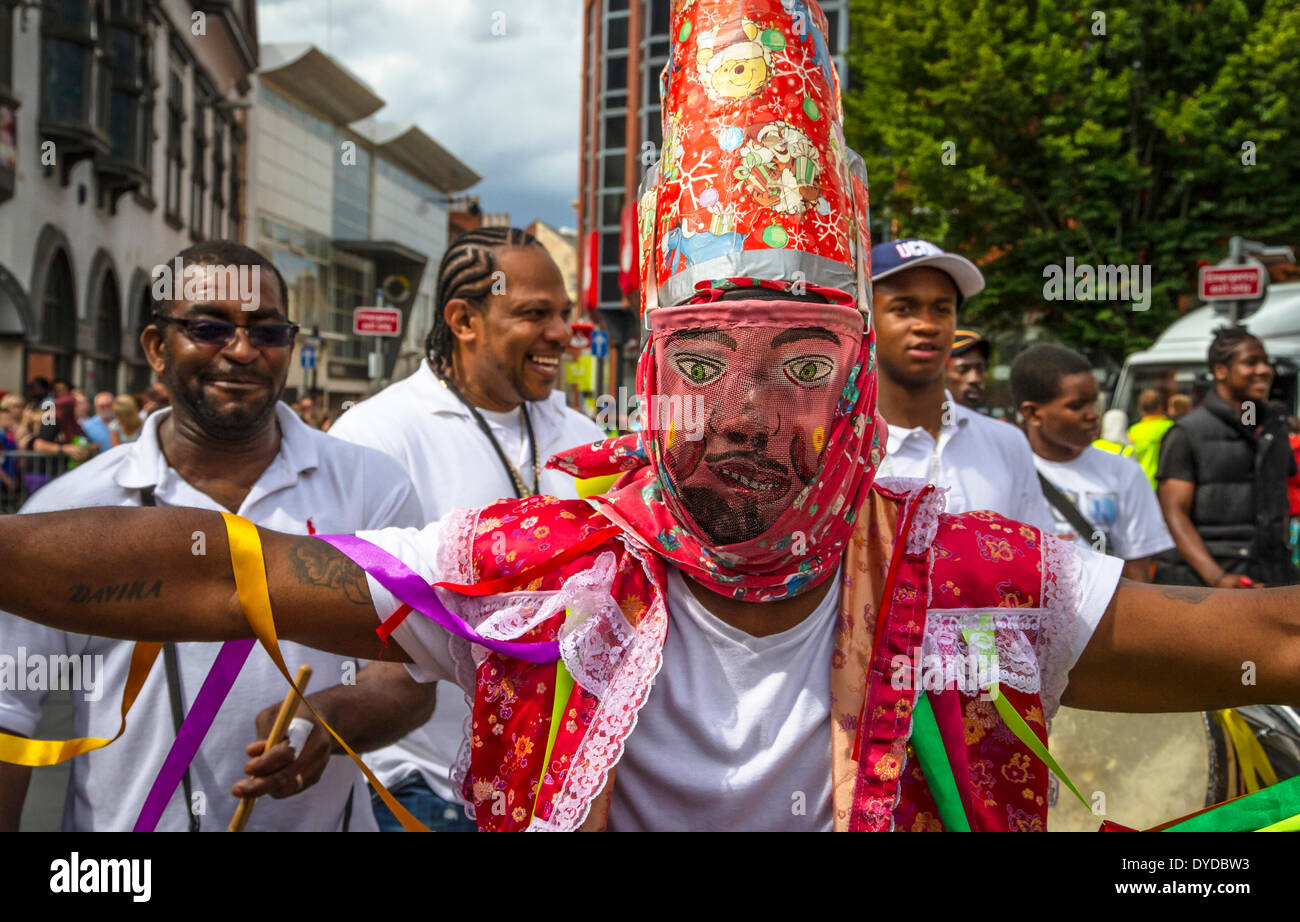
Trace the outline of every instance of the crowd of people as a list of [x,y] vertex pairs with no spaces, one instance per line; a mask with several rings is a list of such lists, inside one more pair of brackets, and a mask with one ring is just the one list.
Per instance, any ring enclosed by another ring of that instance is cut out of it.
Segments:
[[149,413],[169,404],[167,392],[159,383],[137,394],[98,392],[92,400],[81,388],[72,387],[66,379],[35,378],[30,381],[24,395],[0,391],[0,511],[12,512],[39,487],[101,453],[136,440]]
[[[1294,590],[1235,591],[1296,581],[1283,554],[1286,483],[1296,464],[1266,399],[1273,375],[1258,339],[1228,329],[1209,348],[1214,397],[1160,432],[1152,484],[1138,457],[1102,450],[1097,380],[1086,358],[1062,346],[1036,344],[1011,362],[1010,386],[1023,429],[979,412],[991,348],[957,320],[985,281],[972,261],[923,240],[888,241],[865,253],[866,171],[827,124],[840,107],[832,72],[801,44],[807,23],[766,3],[764,41],[721,0],[700,0],[673,10],[691,62],[663,89],[681,157],[712,164],[717,113],[780,122],[844,175],[817,186],[811,157],[789,167],[794,195],[767,195],[767,169],[715,185],[741,240],[768,241],[729,253],[728,275],[672,249],[690,171],[654,173],[640,226],[645,331],[637,397],[702,408],[699,429],[659,424],[613,439],[566,404],[557,379],[571,335],[563,273],[535,237],[515,228],[485,227],[454,238],[439,264],[434,319],[420,367],[317,431],[315,403],[281,404],[295,335],[286,282],[267,256],[228,240],[199,243],[175,257],[199,273],[180,298],[159,301],[140,341],[172,404],[148,414],[138,435],[40,489],[17,516],[0,517],[0,649],[32,656],[102,656],[111,690],[140,681],[128,721],[117,694],[72,696],[78,740],[33,740],[49,689],[0,688],[0,829],[17,829],[33,767],[73,759],[64,829],[229,829],[241,799],[268,796],[244,828],[337,831],[409,828],[452,830],[1044,830],[1048,816],[1047,723],[1059,707],[1166,713],[1300,700]],[[314,669],[287,741],[269,745],[286,664]],[[263,266],[256,310],[218,291],[203,267]],[[941,681],[908,684],[897,662],[925,650]],[[765,90],[778,57],[810,96]],[[141,648],[124,637],[160,642],[163,670],[140,667]],[[1138,424],[1149,465],[1157,426]],[[969,682],[956,671],[972,657],[985,664]],[[199,689],[224,682],[226,697],[213,703]],[[1254,684],[1239,682],[1244,660],[1258,668]],[[1144,586],[1163,575],[1194,588]],[[255,630],[270,655],[249,655]],[[364,756],[349,764],[339,738]]]

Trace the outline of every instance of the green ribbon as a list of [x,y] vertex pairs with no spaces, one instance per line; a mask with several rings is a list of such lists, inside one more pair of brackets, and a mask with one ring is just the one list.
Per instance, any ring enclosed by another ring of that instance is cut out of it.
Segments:
[[[989,686],[989,694],[1002,720],[1021,742],[1034,753],[1079,800],[1089,812],[1093,814],[1093,807],[1081,793],[1026,722],[1005,697],[1001,695],[998,682]],[[986,613],[979,615],[979,627],[962,630],[969,650],[976,651],[996,668],[997,657],[992,616]]]
[[574,680],[565,666],[563,658],[556,661],[555,691],[547,740],[533,808],[533,817],[535,818],[540,799],[542,784],[549,765],[554,746],[567,704],[575,684]]
[[[1300,804],[1300,775],[1243,797],[1221,804],[1166,829],[1165,831],[1191,832],[1300,831],[1300,816],[1296,813]],[[1287,818],[1278,821],[1278,816]]]
[[956,783],[954,774],[943,744],[928,692],[920,695],[914,708],[911,740],[913,748],[933,795],[942,821],[946,830],[965,832],[971,831]]

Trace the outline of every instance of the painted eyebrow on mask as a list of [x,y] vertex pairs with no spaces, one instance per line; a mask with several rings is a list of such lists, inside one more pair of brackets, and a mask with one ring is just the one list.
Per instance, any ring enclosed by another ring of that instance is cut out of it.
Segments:
[[673,333],[669,337],[666,343],[670,344],[682,340],[702,340],[720,344],[734,351],[737,347],[736,341],[728,335],[719,331],[709,330],[687,330]]
[[838,337],[827,329],[819,327],[807,327],[803,328],[796,328],[784,331],[776,336],[769,345],[775,347],[789,343],[809,339],[824,340],[836,344],[840,341]]

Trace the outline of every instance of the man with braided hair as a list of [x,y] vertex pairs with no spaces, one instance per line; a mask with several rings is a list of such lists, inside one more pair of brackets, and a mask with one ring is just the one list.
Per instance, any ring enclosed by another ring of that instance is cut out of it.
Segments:
[[[414,374],[350,409],[330,428],[331,435],[381,451],[398,460],[412,480],[426,521],[436,521],[455,508],[541,492],[568,498],[576,497],[571,476],[541,468],[551,453],[605,437],[595,423],[565,406],[563,391],[553,386],[572,331],[565,320],[570,306],[559,269],[539,242],[523,229],[490,226],[469,232],[453,240],[440,263],[433,326],[426,339],[427,359]],[[394,745],[366,755],[366,762],[395,796],[425,824],[443,831],[472,830],[451,777],[469,713],[463,692],[451,682],[441,682],[434,716],[427,724]],[[373,805],[382,830],[399,828],[390,811],[376,795]]]
[[[113,510],[0,520],[0,604],[38,621],[151,639],[260,637],[273,652],[270,609],[278,637],[373,657],[376,615],[392,656],[409,659],[417,678],[455,681],[474,695],[464,793],[481,829],[1043,830],[1047,811],[1046,722],[1060,702],[1089,709],[1171,711],[1300,700],[1300,589],[1239,593],[1151,587],[1119,580],[1121,563],[989,512],[946,515],[941,487],[917,481],[876,482],[886,428],[877,415],[864,166],[844,145],[834,70],[821,68],[810,28],[825,34],[826,20],[812,0],[700,0],[674,8],[663,112],[680,120],[682,148],[675,178],[647,175],[640,246],[647,342],[637,370],[640,404],[654,408],[641,434],[565,451],[550,464],[584,477],[623,473],[609,492],[585,501],[532,496],[454,512],[424,528],[298,538],[182,510]],[[808,136],[822,154],[821,201],[798,214],[775,211],[734,180],[740,157],[726,139],[734,125],[781,120]],[[775,77],[742,100],[712,98],[699,83],[697,41],[739,17],[756,24]],[[160,597],[83,605],[71,591],[75,582],[108,578],[161,579]],[[659,244],[686,225],[701,226],[715,207],[733,227],[695,263]],[[296,575],[291,561],[322,543],[351,563],[346,588]],[[199,527],[215,532],[207,558],[189,558],[185,537]],[[703,425],[686,427],[683,406],[703,402]],[[88,534],[110,529],[118,539],[97,550]],[[1243,687],[1239,668],[1255,662],[1258,682]]]

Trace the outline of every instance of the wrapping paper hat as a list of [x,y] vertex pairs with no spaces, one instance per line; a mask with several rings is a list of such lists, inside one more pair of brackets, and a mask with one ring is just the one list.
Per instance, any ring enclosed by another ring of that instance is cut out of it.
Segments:
[[648,173],[638,208],[644,318],[648,333],[638,366],[637,399],[649,415],[640,434],[556,455],[550,464],[580,476],[626,472],[608,493],[592,498],[606,516],[705,587],[733,598],[761,602],[805,593],[834,575],[882,455],[870,324],[869,241],[865,168],[844,144],[837,77],[827,49],[825,16],[811,0],[677,0],[672,15],[673,48],[663,74],[664,149],[659,164]]
[[850,293],[863,311],[870,311],[870,256],[867,183],[864,162],[845,145],[838,77],[830,57],[825,16],[814,0],[675,0],[672,18],[673,50],[661,76],[663,156],[643,182],[638,210],[644,310],[687,302],[704,281],[748,277],[774,282],[809,283]]

